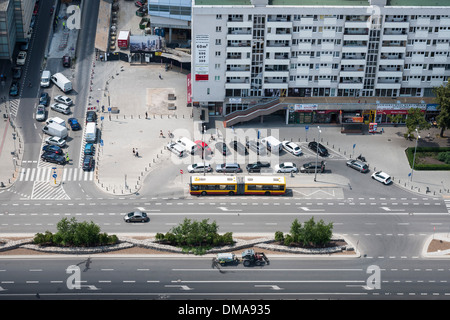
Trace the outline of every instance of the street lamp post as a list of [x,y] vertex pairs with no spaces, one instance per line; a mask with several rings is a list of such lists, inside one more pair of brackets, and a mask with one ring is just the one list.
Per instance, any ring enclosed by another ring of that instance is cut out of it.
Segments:
[[205,164],[205,158],[204,137],[204,133],[206,129],[206,126],[202,126],[202,140],[201,144],[202,148],[203,167],[203,171],[204,177],[206,172],[205,169],[206,171]]
[[414,169],[415,163],[416,151],[418,143],[418,140],[420,137],[418,133],[418,129],[416,127],[415,131],[417,134],[416,142],[415,146],[415,150],[414,152],[412,168],[411,175],[411,181],[412,183]]
[[320,135],[321,131],[319,126],[317,127],[318,129],[318,139],[316,147],[316,157],[315,174],[314,181],[316,181],[317,173],[318,159],[319,147],[320,139]]

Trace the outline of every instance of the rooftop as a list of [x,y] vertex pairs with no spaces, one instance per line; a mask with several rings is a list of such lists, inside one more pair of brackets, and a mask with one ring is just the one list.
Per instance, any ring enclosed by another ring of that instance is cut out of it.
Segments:
[[[370,4],[369,0],[268,0],[269,5],[278,6],[369,6]],[[387,6],[419,6],[423,7],[426,6],[430,7],[437,6],[450,6],[450,0],[426,0],[428,1],[420,0],[387,0]],[[204,5],[207,6],[228,6],[226,5],[235,6],[252,6],[252,0],[195,0],[195,5],[200,6]]]

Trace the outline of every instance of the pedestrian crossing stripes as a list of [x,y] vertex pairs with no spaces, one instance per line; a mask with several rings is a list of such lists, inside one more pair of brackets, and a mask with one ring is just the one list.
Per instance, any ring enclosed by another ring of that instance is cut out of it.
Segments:
[[450,199],[446,200],[444,200],[448,213],[450,213]]
[[19,99],[13,99],[9,101],[9,105],[10,111],[11,116],[15,118],[17,115],[19,107]]
[[32,194],[30,199],[35,200],[70,200],[70,197],[66,193],[62,185],[56,187],[51,185],[48,181],[34,181],[33,186]]
[[[36,168],[22,168],[19,177],[19,181],[42,181],[47,182],[53,179],[53,174],[54,170],[50,167]],[[93,171],[88,172],[83,170],[79,168],[63,168],[61,173],[61,169],[55,170],[58,176],[58,180],[62,178],[62,181],[93,181],[94,175]]]

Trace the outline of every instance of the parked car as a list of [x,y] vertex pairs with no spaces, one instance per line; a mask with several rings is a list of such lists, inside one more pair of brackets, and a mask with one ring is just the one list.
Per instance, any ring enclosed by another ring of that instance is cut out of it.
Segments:
[[310,149],[316,152],[318,152],[319,155],[324,157],[329,155],[328,150],[321,144],[314,141],[313,141],[309,143],[308,146]]
[[136,7],[140,7],[139,8],[145,5],[146,5],[146,1],[136,1],[135,3]]
[[62,103],[66,105],[71,106],[73,103],[72,99],[66,96],[60,95],[58,95],[54,97],[54,100],[57,102]]
[[46,113],[45,106],[43,105],[39,105],[37,106],[36,115],[36,120],[39,121],[45,121],[46,119]]
[[373,173],[371,177],[376,180],[386,185],[388,185],[392,183],[391,177],[386,173],[382,171],[378,171],[374,173]]
[[14,80],[11,84],[9,92],[10,97],[11,96],[18,96],[19,92],[19,82],[15,81]]
[[66,140],[63,139],[55,136],[51,136],[46,139],[45,142],[50,145],[54,145],[58,146],[62,148],[66,145]]
[[228,149],[228,148],[224,142],[217,142],[215,146],[216,146],[216,147],[223,156],[227,156],[229,152]]
[[86,143],[85,147],[84,148],[84,155],[94,155],[95,150],[94,145],[93,143]]
[[20,67],[14,67],[13,70],[13,79],[15,80],[19,80],[21,78],[22,72],[22,68]]
[[235,173],[242,172],[242,169],[241,169],[239,164],[235,163],[225,163],[223,164],[218,164],[216,167],[216,172],[221,173]]
[[234,140],[231,144],[232,148],[240,154],[243,155],[248,155],[248,150],[241,142]]
[[288,152],[292,154],[297,156],[302,154],[302,150],[301,149],[296,143],[288,141],[283,141],[282,143],[283,149],[284,149]]
[[94,156],[92,155],[85,155],[83,161],[83,163],[82,167],[83,171],[90,171],[94,169],[94,162],[95,164]]
[[52,110],[68,115],[66,114],[70,114],[70,107],[64,104],[58,103],[53,103],[50,107]]
[[270,163],[268,162],[262,162],[258,161],[256,162],[247,164],[246,168],[248,172],[261,172],[261,169],[264,168],[268,168],[270,167]]
[[66,55],[65,56],[64,55],[62,59],[63,67],[65,67],[70,68],[71,66],[71,57]]
[[275,166],[274,169],[276,172],[281,173],[289,173],[293,172],[295,173],[299,171],[296,165],[297,164],[295,164],[291,162],[283,162],[285,163],[280,163],[280,164]]
[[267,148],[262,142],[256,141],[251,140],[246,142],[246,147],[251,150],[252,150],[258,155],[266,155],[267,152]]
[[81,130],[81,126],[76,118],[70,118],[69,117],[68,122],[72,130],[75,131]]
[[175,142],[169,142],[167,145],[168,150],[169,150],[175,154],[179,157],[183,157],[185,155],[186,151],[183,145],[180,144]]
[[322,161],[317,163],[315,162],[311,162],[303,164],[301,168],[300,167],[300,172],[305,173],[316,173],[314,172],[323,173],[325,170],[325,163],[326,162]]
[[29,40],[24,41],[26,42],[21,43],[20,48],[21,51],[27,51],[29,47]]
[[212,170],[213,170],[209,163],[205,163],[201,162],[200,163],[196,163],[188,166],[188,172],[191,173],[195,173],[212,172]]
[[87,111],[86,116],[86,122],[96,122],[97,118],[97,115],[95,111]]
[[51,152],[44,152],[41,156],[41,158],[43,161],[60,164],[60,165],[64,165],[66,163],[66,159],[64,156]]
[[46,92],[42,92],[39,99],[39,104],[46,106],[48,106],[49,102],[50,98],[49,100],[49,94]]
[[147,214],[147,213],[138,210],[133,212],[127,213],[124,217],[124,221],[128,223],[131,222],[147,222],[150,220]]
[[365,173],[369,171],[369,166],[365,163],[359,160],[350,160],[346,162],[347,166],[355,169],[363,173]]
[[26,51],[20,51],[17,57],[16,64],[19,65],[24,65],[26,61],[27,53]]
[[202,148],[204,151],[205,156],[207,154],[211,154],[212,152],[211,148],[204,142],[200,140],[196,140],[195,142],[197,145],[200,151]]
[[44,145],[42,149],[42,151],[46,152],[50,152],[55,153],[61,155],[63,155],[64,154],[62,149],[59,147],[55,145]]

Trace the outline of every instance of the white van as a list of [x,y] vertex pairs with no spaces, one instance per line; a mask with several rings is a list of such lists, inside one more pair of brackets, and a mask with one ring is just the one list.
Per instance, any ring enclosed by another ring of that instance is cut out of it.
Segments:
[[261,142],[266,145],[267,149],[273,153],[277,154],[280,152],[282,148],[282,144],[279,140],[272,136],[268,136],[268,137],[262,139]]
[[48,119],[46,122],[47,125],[51,123],[56,123],[62,126],[66,127],[65,121],[62,119],[58,117],[55,117]]
[[50,83],[51,74],[50,71],[46,70],[45,69],[42,73],[40,85],[42,87],[49,87]]
[[191,155],[195,154],[198,149],[198,146],[192,141],[185,137],[181,137],[177,142],[183,146]]
[[66,78],[62,73],[56,73],[51,76],[51,81],[56,85],[64,92],[68,92],[72,90],[72,85],[71,81]]
[[89,122],[86,124],[85,137],[86,142],[91,143],[96,143],[97,133],[96,123],[90,122]]
[[179,157],[183,157],[185,153],[185,151],[184,147],[180,144],[173,142],[171,142],[167,144],[167,148],[172,152],[176,154]]

